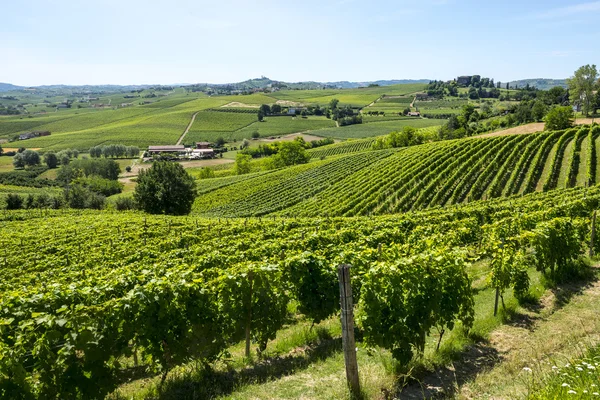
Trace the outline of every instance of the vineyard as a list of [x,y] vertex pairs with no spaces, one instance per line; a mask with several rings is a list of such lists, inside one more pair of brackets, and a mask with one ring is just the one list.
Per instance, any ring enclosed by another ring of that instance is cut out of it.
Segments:
[[[505,196],[520,195],[538,191],[598,184],[598,159],[600,127],[583,126],[565,131],[436,142],[393,150],[349,153],[359,146],[366,146],[366,141],[350,142],[328,146],[310,151],[314,157],[342,154],[333,161],[325,160],[328,172],[325,173],[323,162],[293,168],[270,175],[274,180],[250,179],[212,191],[199,198],[195,212],[210,216],[241,217],[275,214],[292,217],[382,215],[489,199]],[[272,202],[269,196],[276,194],[278,201]],[[378,156],[365,160],[368,153]]]
[[363,151],[370,150],[375,140],[370,138],[369,139],[357,140],[350,141],[329,145],[323,148],[317,148],[308,150],[308,152],[311,156],[312,159],[316,159],[338,155],[358,152]]
[[[0,390],[7,399],[28,396],[97,398],[115,389],[119,375],[141,363],[165,377],[170,369],[193,358],[210,364],[228,347],[248,337],[263,352],[286,321],[289,301],[297,302],[299,312],[316,323],[339,311],[336,264],[352,263],[359,324],[367,343],[389,349],[393,357],[404,364],[423,348],[425,337],[435,329],[450,330],[456,326],[471,327],[474,323],[474,299],[465,256],[488,259],[491,282],[501,293],[515,286],[515,295],[524,295],[528,288],[527,266],[556,277],[567,272],[588,238],[591,212],[600,206],[600,188],[595,186],[532,194],[507,200],[503,199],[387,217],[296,219],[257,218],[236,220],[154,217],[133,213],[42,211],[11,212],[2,214],[2,252],[0,326]],[[500,238],[506,244],[501,254],[497,248]],[[419,283],[419,290],[403,290]],[[535,248],[535,258],[527,252]],[[402,326],[392,323],[404,319]]]

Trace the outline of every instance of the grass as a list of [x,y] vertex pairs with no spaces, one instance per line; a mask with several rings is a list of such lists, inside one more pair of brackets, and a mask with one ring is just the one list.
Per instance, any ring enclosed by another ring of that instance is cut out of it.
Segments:
[[[501,348],[496,338],[499,333],[519,326],[536,336],[536,342],[526,344],[529,348],[549,343],[568,345],[565,335],[556,341],[549,339],[545,320],[556,320],[565,323],[565,318],[574,318],[583,306],[587,312],[592,312],[596,306],[580,296],[580,288],[590,285],[589,281],[570,284],[563,288],[545,289],[546,282],[538,272],[530,270],[531,282],[530,303],[520,306],[510,292],[504,294],[505,309],[501,307],[497,317],[493,317],[494,289],[489,286],[487,260],[474,263],[469,269],[475,292],[475,325],[468,334],[461,327],[457,327],[443,338],[440,350],[436,351],[438,336],[435,332],[428,338],[424,354],[403,367],[396,364],[387,350],[366,346],[357,335],[357,354],[362,391],[365,399],[392,398],[418,398],[443,394],[462,398],[462,389],[467,390],[470,398],[487,397],[489,385],[496,389],[507,389],[506,384],[513,381],[528,360],[520,359],[516,370],[511,357],[510,372],[500,358]],[[243,352],[243,342],[231,347],[228,360],[217,363],[212,370],[207,370],[192,362],[171,372],[161,391],[158,386],[159,376],[124,384],[109,399],[130,399],[152,398],[168,400],[180,398],[251,399],[340,399],[349,398],[346,387],[339,318],[334,316],[313,327],[290,306],[293,316],[288,325],[277,334],[277,338],[269,343],[266,352],[259,358],[245,359]],[[487,379],[480,385],[479,380],[491,374],[496,377],[499,372],[511,375],[495,386]],[[515,398],[500,391],[495,392],[498,398]],[[600,324],[600,315],[595,315],[594,324]],[[442,393],[421,387],[437,387]],[[546,332],[544,336],[535,334],[538,330]]]
[[573,138],[568,143],[565,148],[559,175],[556,188],[563,188],[567,187],[567,182],[568,176],[567,176],[569,168],[571,157],[574,151],[575,139]]
[[0,172],[9,172],[13,170],[14,168],[12,163],[13,159],[13,157],[5,156],[0,156]]
[[406,126],[411,126],[417,128],[421,128],[441,125],[445,122],[444,120],[426,119],[412,119],[408,120],[390,121],[366,123],[347,126],[339,128],[323,129],[316,131],[310,133],[312,134],[325,137],[329,137],[342,139],[359,138],[372,137],[385,135],[391,132],[400,130]]

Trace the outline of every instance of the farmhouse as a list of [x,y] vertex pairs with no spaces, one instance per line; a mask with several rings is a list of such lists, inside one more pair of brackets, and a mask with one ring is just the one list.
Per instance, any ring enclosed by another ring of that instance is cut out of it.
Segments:
[[32,132],[27,132],[19,135],[19,140],[24,140],[31,139],[37,137],[44,136],[48,136],[52,133],[49,131],[30,131]]
[[420,112],[411,112],[407,113],[407,116],[417,117],[421,117],[419,116],[421,115]]
[[152,154],[167,153],[177,153],[184,152],[186,151],[185,146],[181,145],[163,145],[161,146],[149,146],[148,151],[148,153]]
[[196,145],[196,149],[210,149],[210,143],[208,142],[197,142]]
[[215,154],[214,150],[212,149],[206,148],[203,148],[199,149],[188,149],[188,157],[192,159],[210,158],[214,158]]

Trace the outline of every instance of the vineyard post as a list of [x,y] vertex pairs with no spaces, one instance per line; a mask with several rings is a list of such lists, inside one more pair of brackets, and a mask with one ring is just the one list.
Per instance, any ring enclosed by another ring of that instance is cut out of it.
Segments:
[[381,261],[382,251],[382,245],[380,242],[378,245],[378,250],[377,248],[378,254],[378,261]]
[[247,317],[246,323],[245,340],[245,355],[248,359],[250,356],[250,335],[251,331],[252,309],[253,285],[253,273],[251,270],[248,274],[248,279],[250,287],[249,293]]
[[592,220],[591,233],[590,240],[589,257],[593,257],[594,255],[594,251],[593,247],[595,239],[595,235],[596,215],[596,211],[595,209],[593,215]]
[[360,398],[360,387],[355,343],[354,332],[353,305],[352,291],[350,279],[350,271],[351,265],[346,264],[338,265],[338,273],[340,292],[341,315],[342,331],[343,348],[345,363],[347,381],[353,398]]
[[[500,288],[498,287],[496,287],[495,299],[494,312],[494,316],[498,315],[497,314],[499,302],[500,292]],[[501,241],[501,245],[500,245],[502,250],[501,261],[501,270],[502,268],[504,253],[504,238],[502,238]]]

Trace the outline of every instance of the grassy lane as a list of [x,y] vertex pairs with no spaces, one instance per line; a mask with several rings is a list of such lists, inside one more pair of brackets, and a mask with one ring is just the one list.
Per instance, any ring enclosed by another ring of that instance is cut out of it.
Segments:
[[544,185],[548,180],[552,171],[552,166],[553,168],[552,162],[557,151],[558,143],[556,143],[553,147],[545,161],[544,168],[541,175],[540,179],[537,184],[536,191],[542,191]]
[[[471,382],[462,387],[457,397],[462,399],[483,398],[525,398],[531,389],[535,389],[541,379],[551,374],[553,365],[564,365],[567,360],[580,355],[585,346],[600,343],[600,314],[597,310],[597,305],[600,300],[600,282],[596,281],[591,284],[571,285],[561,290],[556,290],[542,299],[542,311],[537,318],[534,313],[531,317],[517,319],[511,324],[503,326],[491,334],[490,343],[498,352],[498,358],[502,361],[490,369],[480,374]],[[550,316],[546,314],[554,310]]]
[[590,146],[586,135],[581,144],[580,157],[579,169],[578,170],[576,182],[576,186],[585,186],[587,179],[587,171],[589,162],[589,158]]
[[563,188],[567,187],[568,174],[570,162],[571,157],[574,151],[575,141],[574,139],[570,139],[569,143],[566,145],[559,174],[556,188]]

